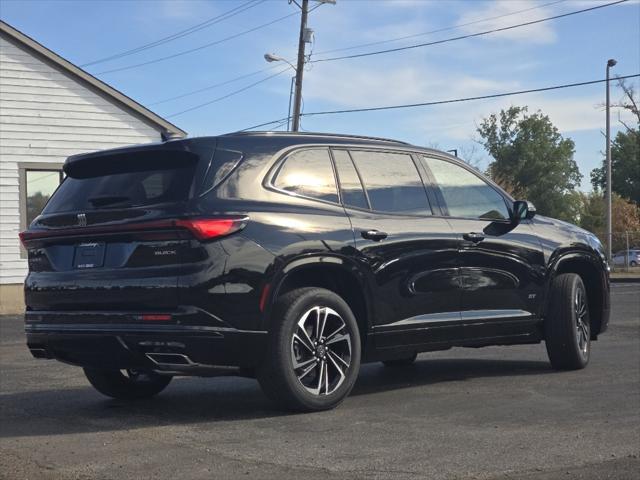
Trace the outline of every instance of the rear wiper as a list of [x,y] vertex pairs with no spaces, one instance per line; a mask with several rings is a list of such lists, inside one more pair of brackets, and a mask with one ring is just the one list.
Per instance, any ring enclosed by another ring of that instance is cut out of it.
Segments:
[[131,203],[131,198],[127,196],[103,195],[105,196],[98,196],[89,198],[88,201],[95,207],[99,207],[126,202]]

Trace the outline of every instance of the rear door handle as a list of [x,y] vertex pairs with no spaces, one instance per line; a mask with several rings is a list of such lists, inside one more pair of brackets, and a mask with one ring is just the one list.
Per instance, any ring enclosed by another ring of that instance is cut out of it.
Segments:
[[485,239],[485,235],[482,233],[472,232],[467,233],[463,234],[463,239],[474,243],[478,243]]
[[376,241],[380,241],[388,237],[388,234],[384,232],[376,230],[369,230],[365,231],[362,231],[361,234],[362,238]]

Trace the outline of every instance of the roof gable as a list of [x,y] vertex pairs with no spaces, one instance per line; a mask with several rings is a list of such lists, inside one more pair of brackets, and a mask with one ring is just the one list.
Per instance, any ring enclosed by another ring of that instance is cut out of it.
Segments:
[[0,20],[0,34],[9,41],[16,43],[34,55],[78,81],[79,83],[103,96],[108,98],[134,116],[160,131],[163,137],[185,137],[187,133],[124,94],[75,65],[11,26],[5,22]]

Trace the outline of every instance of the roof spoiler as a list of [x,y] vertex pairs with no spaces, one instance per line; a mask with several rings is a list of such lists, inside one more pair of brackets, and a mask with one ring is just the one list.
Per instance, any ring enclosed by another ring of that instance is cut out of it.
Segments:
[[119,173],[152,170],[157,170],[181,168],[186,168],[196,164],[199,158],[197,154],[189,150],[183,142],[171,142],[164,144],[154,144],[143,146],[133,146],[70,156],[64,163],[63,170],[66,175],[73,178],[87,178]]

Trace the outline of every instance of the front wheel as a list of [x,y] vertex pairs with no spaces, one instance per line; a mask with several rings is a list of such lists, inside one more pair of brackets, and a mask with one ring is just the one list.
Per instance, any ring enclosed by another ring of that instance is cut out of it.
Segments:
[[131,400],[151,397],[159,393],[166,388],[172,378],[171,376],[164,376],[152,372],[133,370],[105,370],[90,368],[84,368],[84,372],[87,378],[93,387],[101,393],[110,397],[123,400]]
[[361,350],[358,326],[355,317],[344,300],[333,292],[320,288],[300,288],[287,293],[275,304],[269,336],[269,346],[266,360],[258,372],[258,380],[266,395],[287,409],[299,411],[316,411],[334,408],[345,399],[353,387],[359,371]]
[[548,314],[545,320],[545,344],[551,364],[556,370],[571,370],[584,368],[588,363],[590,355],[590,321],[588,303],[585,287],[579,275],[573,273],[559,274],[552,282],[550,293],[550,302],[548,306]]

